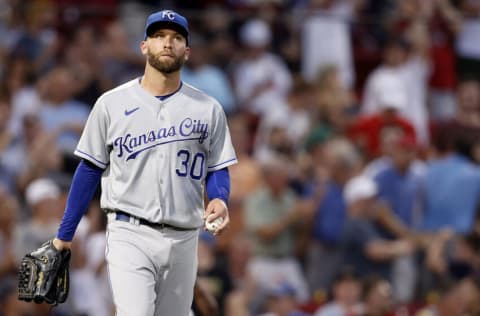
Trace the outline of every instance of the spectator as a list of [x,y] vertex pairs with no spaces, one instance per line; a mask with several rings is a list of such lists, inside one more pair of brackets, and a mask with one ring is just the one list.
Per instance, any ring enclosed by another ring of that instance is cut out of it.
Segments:
[[457,88],[457,104],[456,119],[461,123],[467,126],[476,127],[478,128],[480,125],[480,80],[466,79],[460,82]]
[[310,223],[311,239],[307,255],[306,268],[307,278],[313,292],[319,293],[330,288],[333,279],[342,263],[342,255],[339,248],[339,243],[341,236],[341,231],[344,224],[346,213],[346,206],[343,194],[344,185],[352,176],[358,172],[361,163],[361,159],[354,147],[348,140],[341,138],[335,138],[325,142],[317,157],[324,160],[314,161],[314,164],[318,164],[316,173],[307,189],[307,193],[313,200],[315,211],[314,217]]
[[56,173],[62,168],[62,161],[60,152],[57,147],[53,136],[45,131],[37,115],[26,115],[23,119],[23,124],[22,137],[9,146],[2,155],[2,161],[13,174],[16,179],[15,187],[19,192],[23,192],[28,184],[34,179]]
[[443,279],[442,285],[438,288],[439,296],[436,302],[418,311],[414,316],[441,316],[446,315],[453,316],[474,315],[478,315],[478,298],[480,294],[480,285],[478,281],[473,278],[465,278],[459,281],[454,281],[447,279]]
[[192,85],[216,98],[223,107],[228,116],[236,111],[236,103],[234,97],[233,91],[228,78],[222,69],[211,64],[209,59],[210,49],[207,45],[206,39],[199,34],[191,35],[192,39],[190,43],[193,53],[189,58],[188,62],[182,71],[182,80],[187,83]]
[[351,114],[354,114],[354,110],[355,100],[351,90],[346,87],[341,81],[338,67],[332,65],[328,65],[323,68],[321,68],[314,83],[316,98],[317,113],[313,112],[318,116],[319,123],[333,130],[338,133],[343,133],[348,125],[351,118]]
[[99,52],[101,61],[101,66],[104,70],[106,77],[110,79],[113,87],[128,81],[133,77],[138,76],[143,73],[144,60],[138,49],[134,50],[129,41],[129,38],[124,26],[120,21],[112,21],[105,27],[102,40],[100,41],[101,45],[97,48]]
[[377,276],[373,276],[368,277],[364,283],[363,294],[364,311],[359,315],[364,316],[384,316],[393,314],[393,309],[394,305],[392,292],[392,288],[388,280]]
[[347,205],[348,213],[342,232],[341,243],[341,247],[345,264],[352,265],[356,267],[360,276],[364,277],[373,273],[377,274],[386,279],[391,279],[391,266],[394,259],[403,256],[411,254],[414,250],[414,246],[410,241],[403,239],[397,239],[391,240],[384,238],[375,224],[375,218],[378,207],[376,204],[376,196],[378,193],[378,187],[374,181],[367,177],[363,176],[359,176],[349,180],[345,187],[344,196]]
[[286,99],[286,103],[278,103],[276,109],[265,113],[260,122],[256,137],[256,145],[254,149],[254,154],[259,161],[270,158],[268,151],[273,150],[272,155],[278,154],[274,149],[264,148],[269,146],[268,138],[274,129],[278,128],[283,130],[285,134],[281,143],[286,143],[291,144],[284,147],[291,147],[291,150],[298,151],[304,143],[313,122],[311,115],[312,110],[312,87],[299,77],[294,77],[293,86]]
[[202,11],[201,27],[208,43],[210,59],[210,63],[227,71],[232,64],[232,56],[235,56],[237,48],[234,42],[235,35],[234,37],[232,25],[235,20],[235,16],[231,14],[229,6],[224,6],[213,3],[209,5],[208,4],[206,9]]
[[[406,99],[406,95],[399,91],[383,91],[377,95],[378,103],[380,110],[378,113],[366,116],[361,116],[352,122],[347,131],[352,140],[361,148],[368,159],[377,158],[381,152],[381,145],[384,137],[396,132],[404,134],[417,140],[415,130],[410,122],[403,118],[400,114],[404,110]],[[386,79],[382,83],[383,85],[388,84],[397,87],[398,81],[394,80],[390,81]]]
[[50,71],[43,79],[41,92],[42,102],[40,110],[38,114],[44,128],[49,132],[57,136],[56,140],[58,147],[64,155],[71,155],[76,147],[78,141],[89,113],[87,105],[74,100],[73,98],[75,90],[75,80],[72,71],[66,67],[58,66]]
[[260,291],[273,288],[282,282],[288,282],[295,290],[297,299],[302,302],[308,301],[309,293],[305,278],[299,263],[295,256],[295,245],[296,237],[295,230],[302,221],[307,219],[302,212],[306,211],[296,205],[297,197],[288,186],[287,166],[283,160],[277,159],[265,163],[262,169],[265,183],[250,196],[245,203],[245,228],[253,241],[253,256],[249,264],[249,270]]
[[239,102],[239,106],[244,110],[260,117],[266,113],[275,109],[278,103],[284,101],[291,87],[292,80],[290,72],[282,60],[277,56],[270,52],[268,47],[271,41],[271,31],[267,23],[261,20],[254,19],[246,22],[240,29],[240,39],[244,49],[243,58],[234,67],[234,88]]
[[[413,138],[404,135],[394,137],[389,151],[391,155],[382,159],[388,159],[383,169],[373,177],[379,189],[378,196],[401,222],[402,225],[412,230],[419,226],[420,213],[422,205],[422,196],[424,179],[425,167],[422,162],[416,160],[417,146]],[[404,256],[399,258],[394,259],[392,270],[392,284],[394,288],[394,296],[397,301],[407,302],[414,298],[417,272],[418,268],[414,256]],[[387,238],[392,238],[392,234],[386,231],[383,235]]]
[[480,221],[480,213],[477,212],[474,228],[467,234],[455,234],[451,229],[444,229],[434,235],[426,250],[426,260],[425,258],[426,268],[434,275],[428,275],[432,280],[435,285],[435,281],[446,277],[458,279],[471,275],[476,275],[480,270],[480,233],[477,228]]
[[380,173],[393,167],[392,157],[399,151],[398,147],[401,142],[400,139],[408,139],[410,144],[415,144],[415,148],[414,153],[415,159],[410,162],[408,173],[414,174],[416,178],[422,179],[424,176],[426,167],[425,162],[422,158],[424,153],[416,141],[410,136],[405,134],[405,132],[401,129],[391,128],[393,129],[386,129],[382,135],[380,141],[380,145],[379,145],[381,154],[378,158],[368,161],[364,168],[363,173],[371,178],[375,178]]
[[367,115],[380,112],[384,109],[385,101],[395,102],[400,115],[404,117],[413,125],[419,144],[424,145],[428,144],[428,120],[426,103],[427,91],[427,82],[429,74],[429,66],[426,57],[426,45],[422,27],[420,25],[418,29],[412,29],[416,32],[420,32],[422,35],[414,35],[420,39],[407,41],[404,37],[394,37],[388,38],[383,49],[383,63],[369,75],[364,92],[364,96],[361,109],[363,113]]
[[416,158],[417,145],[414,139],[406,135],[396,137],[393,141],[390,153],[391,165],[387,166],[376,174],[374,179],[379,189],[379,198],[385,202],[406,226],[413,228],[415,225],[415,215],[418,218],[420,208],[422,187],[423,183],[422,175],[417,172],[413,169],[413,164]]
[[430,48],[425,52],[431,64],[431,72],[429,76],[429,89],[428,93],[429,101],[429,109],[430,119],[436,120],[445,119],[452,116],[454,112],[454,101],[453,92],[457,78],[455,60],[454,43],[456,34],[459,30],[462,19],[458,11],[450,0],[437,0],[433,1],[396,1],[396,7],[389,22],[393,30],[400,33],[410,34],[411,38],[415,38],[426,44],[428,39]]
[[267,162],[279,156],[285,159],[293,160],[294,154],[294,144],[290,138],[288,132],[288,123],[283,120],[269,122],[264,124],[261,123],[257,131],[256,144],[253,153],[253,158],[262,163]]
[[25,7],[25,28],[19,37],[12,50],[18,55],[26,57],[34,67],[35,72],[43,72],[50,68],[55,62],[55,58],[60,48],[60,38],[55,27],[56,21],[57,6],[52,2],[47,2],[33,1],[27,3]]
[[307,316],[307,314],[303,312],[299,309],[299,303],[296,295],[295,290],[292,286],[287,283],[283,283],[272,289],[268,292],[268,296],[266,304],[266,312],[261,314],[260,316]]
[[480,168],[468,159],[468,146],[464,146],[464,139],[456,139],[446,150],[442,150],[439,157],[430,161],[427,165],[425,185],[425,206],[421,228],[427,231],[438,231],[445,228],[449,228],[458,233],[468,233],[473,227],[475,215],[480,203]]
[[349,22],[354,18],[357,5],[361,5],[361,1],[311,1],[308,9],[312,14],[303,20],[302,39],[303,56],[302,57],[302,73],[305,79],[312,82],[316,77],[320,69],[327,65],[335,65],[339,71],[340,82],[346,87],[350,88],[354,86],[355,76],[353,64],[352,51],[350,35]]
[[38,248],[47,240],[55,236],[60,219],[60,215],[62,211],[62,206],[59,202],[60,194],[60,190],[57,184],[48,178],[41,178],[35,180],[28,185],[25,194],[25,199],[31,211],[31,217],[25,222],[15,227],[15,259],[18,264],[22,257],[26,254]]
[[362,286],[361,282],[354,270],[356,268],[344,266],[339,272],[335,278],[332,286],[331,293],[332,298],[330,302],[319,307],[313,316],[335,316],[354,315],[358,315],[362,308],[360,303]]
[[82,24],[75,28],[72,39],[65,48],[65,63],[67,67],[71,69],[75,79],[74,99],[92,108],[99,95],[112,87],[111,82],[115,79],[107,77],[106,72],[97,70],[102,68],[101,59],[98,52],[98,40],[100,36],[95,28],[90,24]]
[[8,65],[5,76],[7,88],[11,97],[11,115],[8,122],[8,128],[10,133],[16,138],[21,137],[22,129],[22,124],[24,116],[29,114],[38,113],[40,107],[41,101],[38,89],[36,85],[36,76],[32,64],[25,57],[19,56],[15,56],[10,59]]

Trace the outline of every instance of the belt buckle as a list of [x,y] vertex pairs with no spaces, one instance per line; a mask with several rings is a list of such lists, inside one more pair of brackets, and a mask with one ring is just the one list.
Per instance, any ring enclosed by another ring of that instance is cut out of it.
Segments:
[[132,215],[130,215],[130,217],[129,222],[134,225],[139,226],[140,224],[140,219]]

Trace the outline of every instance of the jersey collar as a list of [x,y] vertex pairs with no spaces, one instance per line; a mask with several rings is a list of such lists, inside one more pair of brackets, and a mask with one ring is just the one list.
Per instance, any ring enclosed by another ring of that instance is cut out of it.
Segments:
[[173,92],[166,95],[157,96],[155,97],[161,101],[165,101],[168,98],[172,96],[176,93],[182,88],[183,84],[182,80],[181,82],[180,80],[180,84],[178,88]]
[[155,105],[155,104],[160,105],[166,104],[166,103],[170,102],[175,99],[179,96],[181,91],[184,86],[183,82],[182,81],[178,89],[172,93],[165,96],[162,96],[162,100],[151,94],[142,87],[140,83],[142,77],[140,77],[135,80],[135,84],[134,85],[139,96],[148,103]]

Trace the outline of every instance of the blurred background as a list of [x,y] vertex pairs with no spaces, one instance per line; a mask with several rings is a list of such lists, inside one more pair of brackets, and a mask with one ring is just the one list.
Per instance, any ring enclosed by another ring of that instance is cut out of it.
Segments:
[[142,75],[145,61],[139,50],[148,13],[170,7],[189,18],[192,53],[181,79],[216,97],[226,111],[239,163],[231,167],[230,228],[217,239],[204,232],[200,234],[198,284],[217,301],[221,315],[316,316],[449,316],[480,315],[480,0],[269,0],[125,1],[117,0],[0,0],[0,316],[101,316],[114,315],[104,258],[106,221],[96,197],[75,235],[71,293],[68,303],[56,308],[16,301],[16,268],[21,257],[54,235],[61,217],[72,176],[78,161],[72,154],[94,101],[107,89]]

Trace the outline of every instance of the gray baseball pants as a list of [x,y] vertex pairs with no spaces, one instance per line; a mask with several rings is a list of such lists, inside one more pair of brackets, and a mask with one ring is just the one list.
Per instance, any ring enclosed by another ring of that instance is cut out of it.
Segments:
[[107,241],[106,254],[111,288],[117,316],[189,316],[193,295],[193,291],[197,270],[198,230],[180,231],[167,228],[157,229],[131,221],[127,222],[119,221],[114,219],[114,214],[108,214]]

